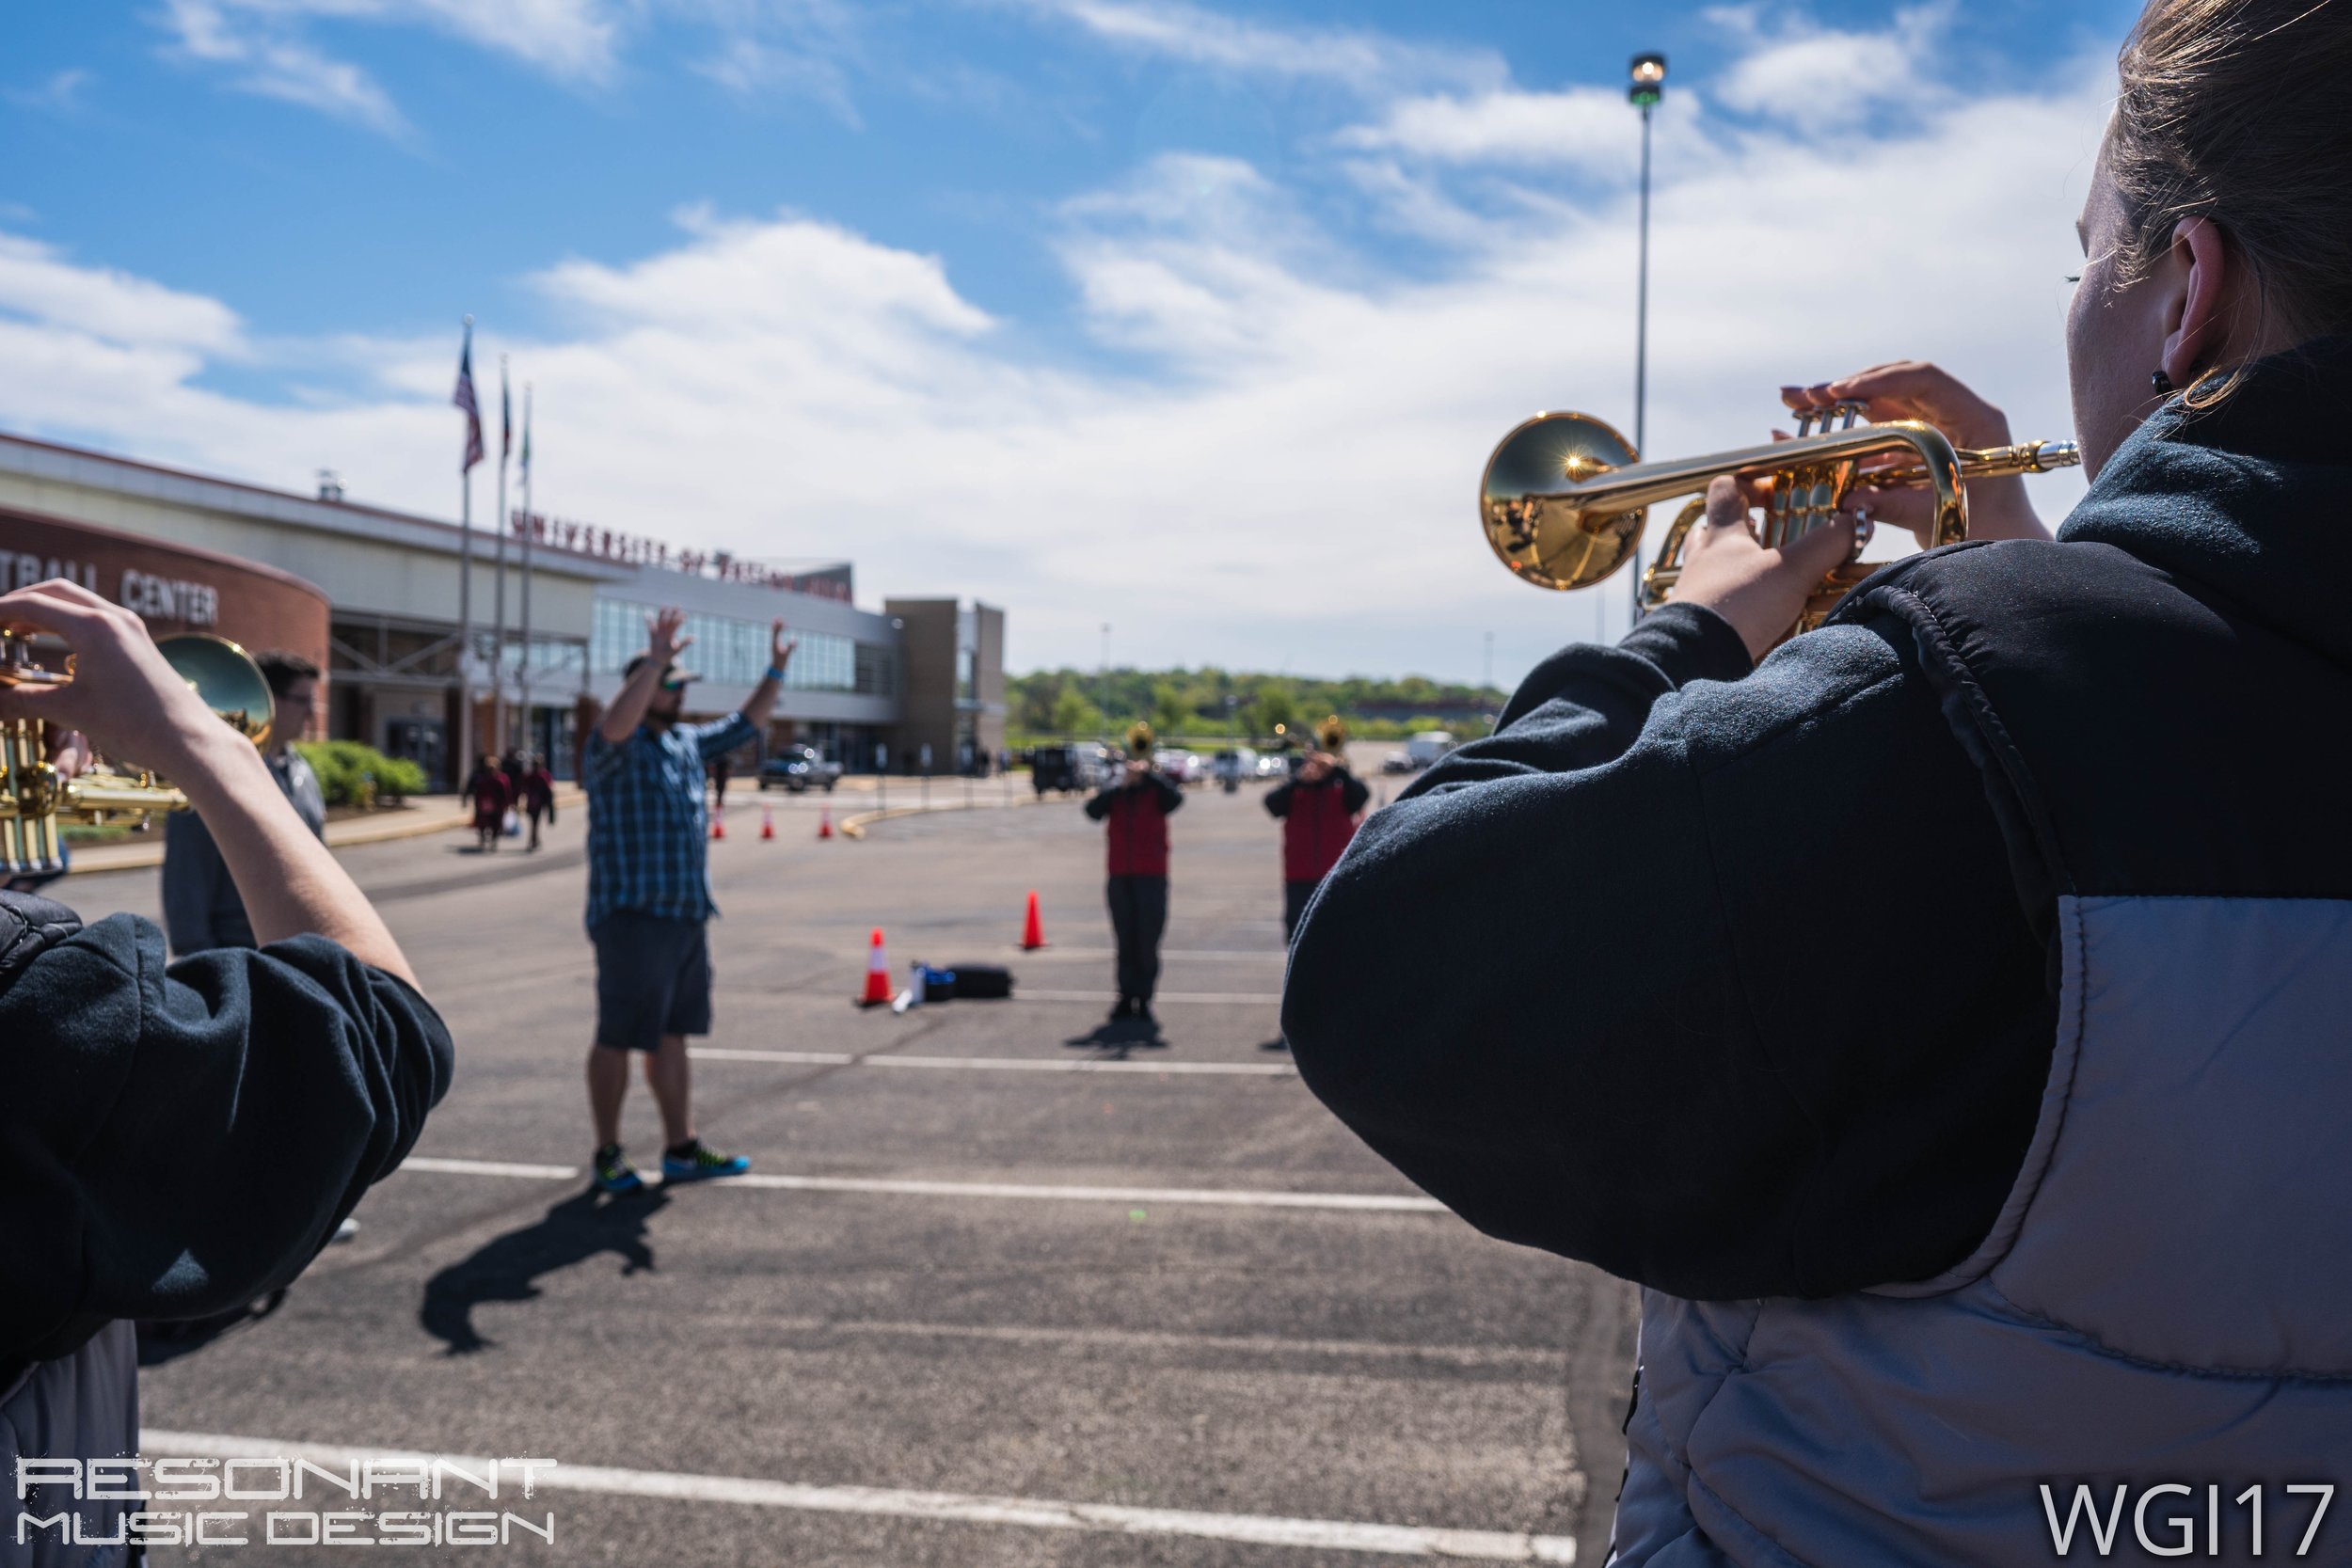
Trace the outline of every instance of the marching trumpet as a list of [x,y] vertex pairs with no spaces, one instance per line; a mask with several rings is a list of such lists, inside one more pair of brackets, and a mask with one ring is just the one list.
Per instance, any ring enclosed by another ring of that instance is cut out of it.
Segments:
[[[1931,546],[1967,537],[1966,483],[1973,480],[2049,471],[2081,462],[2074,442],[2037,441],[1982,450],[1956,449],[1938,430],[1918,420],[1861,423],[1862,404],[1849,402],[1801,414],[1794,439],[1684,459],[1642,463],[1624,436],[1598,419],[1580,413],[1542,413],[1515,427],[1493,451],[1481,482],[1481,527],[1497,557],[1522,579],[1551,590],[1573,590],[1599,583],[1635,557],[1650,504],[1693,495],[1667,530],[1653,564],[1644,573],[1641,601],[1645,612],[1666,602],[1678,579],[1688,531],[1704,514],[1703,493],[1716,475],[1771,483],[1760,538],[1769,548],[1780,546],[1833,520],[1857,483],[1880,488],[1922,487],[1932,492]],[[1814,629],[1842,596],[1877,568],[1859,560],[1869,531],[1860,531],[1852,557],[1829,573],[1810,597],[1796,630]]]
[[[185,794],[146,769],[130,772],[101,767],[67,780],[47,758],[39,720],[0,719],[0,876],[55,873],[63,869],[61,825],[119,822],[142,830],[153,815],[187,809]],[[274,716],[272,694],[262,672],[240,645],[215,635],[192,634],[161,639],[156,645],[176,673],[195,689],[209,708],[259,747],[266,744]],[[72,680],[72,658],[61,672],[41,665],[27,640],[0,630],[0,689],[63,685]]]

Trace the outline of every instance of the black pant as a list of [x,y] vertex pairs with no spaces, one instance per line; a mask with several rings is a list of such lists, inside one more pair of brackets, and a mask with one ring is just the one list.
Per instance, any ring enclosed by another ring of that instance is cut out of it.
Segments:
[[1148,1004],[1153,995],[1159,970],[1159,946],[1167,920],[1168,880],[1165,876],[1113,875],[1107,879],[1106,895],[1117,942],[1117,978],[1120,996]]
[[1284,882],[1284,921],[1286,944],[1294,941],[1298,924],[1312,895],[1319,885],[1319,879],[1290,880]]

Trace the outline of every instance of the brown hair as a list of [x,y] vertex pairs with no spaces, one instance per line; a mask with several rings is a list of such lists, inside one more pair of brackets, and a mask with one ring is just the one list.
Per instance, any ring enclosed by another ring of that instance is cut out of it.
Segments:
[[282,650],[269,650],[255,657],[255,662],[264,676],[274,698],[283,698],[295,683],[303,679],[317,680],[321,674],[319,667],[311,660],[298,654]]
[[[2201,216],[2216,223],[2250,267],[2264,308],[2300,341],[2352,330],[2352,0],[2150,0],[2118,56],[2121,89],[2106,145],[2106,166],[2126,210],[2128,236],[2118,261],[2122,278],[2137,279],[2162,252],[2177,222]],[[2234,371],[2217,387],[2202,375],[2187,395],[2193,405],[2218,402],[2238,380]]]

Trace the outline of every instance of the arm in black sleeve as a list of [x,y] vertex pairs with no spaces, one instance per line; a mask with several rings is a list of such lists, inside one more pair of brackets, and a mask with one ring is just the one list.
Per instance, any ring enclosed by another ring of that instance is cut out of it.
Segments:
[[1296,785],[1295,778],[1288,778],[1268,792],[1264,798],[1264,807],[1270,815],[1278,818],[1287,817]]
[[1158,798],[1164,816],[1171,815],[1183,806],[1184,799],[1181,790],[1166,776],[1155,771],[1147,776],[1147,786],[1152,789]]
[[1481,1228],[1688,1297],[1814,1295],[1939,1273],[1981,1240],[2019,1167],[2047,1070],[2056,1013],[1984,790],[1892,623],[1832,627],[1797,640],[1742,679],[1746,660],[1729,628],[1708,612],[1668,607],[1613,648],[1570,647],[1528,677],[1494,735],[1458,748],[1360,831],[1300,927],[1286,983],[1282,1022],[1308,1085],[1379,1153]]
[[0,1307],[0,1342],[36,1340],[78,1319],[196,1317],[230,1307],[293,1278],[374,1182],[396,1169],[451,1080],[453,1047],[440,1018],[418,992],[320,937],[204,954],[166,968],[160,932],[143,921],[117,915],[44,952],[0,999],[0,1227],[23,1273]]
[[1349,770],[1343,768],[1335,774],[1342,787],[1345,816],[1352,816],[1361,812],[1370,800],[1370,788]]
[[1084,812],[1089,818],[1099,821],[1107,816],[1113,805],[1118,788],[1116,784],[1106,784],[1100,787],[1084,804]]

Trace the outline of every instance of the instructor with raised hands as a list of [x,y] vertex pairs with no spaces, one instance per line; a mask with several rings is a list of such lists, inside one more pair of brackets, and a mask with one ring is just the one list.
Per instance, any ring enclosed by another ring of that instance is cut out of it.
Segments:
[[[1288,974],[1284,1021],[1307,1083],[1381,1153],[1482,1229],[1595,1263],[1647,1288],[1613,1561],[1629,1565],[2026,1563],[2090,1553],[2087,1505],[2120,1561],[2290,1556],[2314,1508],[2289,1489],[2352,1474],[2352,815],[2309,805],[2311,784],[2351,774],[2352,462],[2352,6],[2298,0],[2151,0],[2120,56],[2120,88],[2079,225],[2085,259],[2065,330],[2071,391],[2090,491],[2052,540],[2010,480],[1972,486],[1970,541],[1893,563],[1849,595],[1825,627],[1776,645],[1852,536],[1848,525],[1769,551],[1749,531],[1746,497],[1718,479],[1672,602],[1613,646],[1568,646],[1526,679],[1491,736],[1460,747],[1366,826],[1307,914]],[[1862,398],[1873,419],[1923,416],[1964,446],[2008,440],[1999,413],[1933,367],[1904,362],[1788,394],[1794,406]],[[2339,1499],[2308,1555],[2345,1561],[2352,1530]]]
[[639,1054],[663,1125],[663,1180],[675,1182],[738,1176],[750,1169],[748,1157],[719,1153],[695,1134],[687,1038],[710,1032],[712,974],[706,927],[718,911],[708,885],[705,784],[707,762],[759,737],[797,646],[781,619],[772,623],[771,664],[739,710],[703,724],[682,722],[686,687],[697,677],[675,662],[693,639],[683,634],[685,613],[672,607],[647,618],[648,647],[627,664],[624,684],[588,739],[583,774],[587,793],[589,871],[586,924],[596,953],[597,1012],[585,1074],[595,1135],[593,1185],[610,1194],[634,1193],[644,1185],[620,1143],[630,1054]]
[[283,1286],[303,1269],[373,1183],[395,1170],[451,1081],[453,1043],[384,924],[282,792],[260,752],[213,713],[158,653],[135,613],[56,579],[0,596],[0,627],[62,639],[74,661],[70,684],[0,690],[0,717],[39,719],[62,733],[85,732],[103,753],[134,757],[172,780],[201,816],[230,875],[258,946],[211,950],[167,965],[164,934],[146,919],[119,914],[87,927],[60,902],[0,892],[0,1562],[13,1567],[107,1560],[30,1523],[79,1511],[85,1537],[118,1534],[121,1504],[17,1491],[18,1459],[118,1458],[138,1449],[135,1321],[206,1318]]

